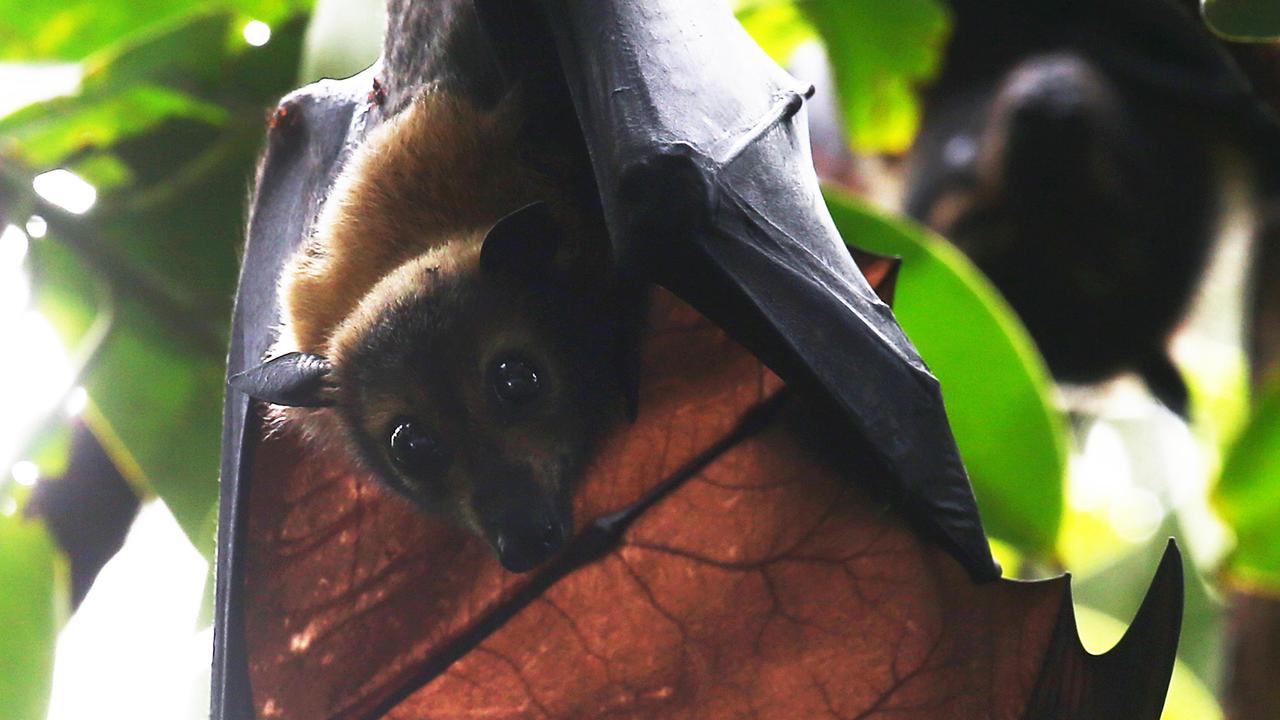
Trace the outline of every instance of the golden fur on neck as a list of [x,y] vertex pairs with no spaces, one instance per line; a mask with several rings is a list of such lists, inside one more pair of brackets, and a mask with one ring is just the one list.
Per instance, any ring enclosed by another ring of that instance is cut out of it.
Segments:
[[[327,356],[339,348],[331,347],[336,329],[364,302],[367,295],[398,268],[431,251],[444,249],[440,261],[448,264],[449,247],[479,244],[487,228],[507,213],[537,199],[563,206],[555,181],[520,161],[520,115],[512,98],[490,111],[482,111],[464,100],[429,91],[402,112],[374,130],[348,161],[317,221],[315,233],[286,269],[281,283],[282,325],[277,353],[298,350]],[[581,230],[564,207],[558,209],[571,230]]]

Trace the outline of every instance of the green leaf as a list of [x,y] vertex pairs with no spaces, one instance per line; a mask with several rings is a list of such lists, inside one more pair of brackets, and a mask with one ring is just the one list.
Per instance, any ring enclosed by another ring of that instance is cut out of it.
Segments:
[[795,50],[803,43],[820,38],[817,31],[794,2],[774,0],[757,0],[756,2],[744,3],[736,11],[737,17],[754,40],[779,64],[786,65]]
[[69,169],[92,185],[100,192],[105,192],[120,187],[129,185],[133,180],[133,174],[131,170],[120,158],[109,152],[96,152],[69,165]]
[[148,486],[163,499],[194,545],[208,558],[212,557],[214,537],[206,533],[205,521],[216,504],[223,373],[223,362],[211,356],[194,356],[169,342],[161,342],[132,318],[127,318],[113,335],[85,385],[94,403],[86,418],[101,436],[114,462],[123,470],[139,471]]
[[808,40],[822,38],[835,75],[843,119],[853,147],[864,152],[901,152],[908,148],[917,131],[920,113],[914,87],[933,75],[939,64],[949,28],[945,7],[937,0],[899,0],[891,3],[878,0],[742,0],[736,4],[736,15],[753,38],[780,64],[786,64],[797,47]]
[[949,29],[949,20],[944,6],[936,0],[803,0],[799,6],[821,35],[833,68],[845,123],[853,148],[866,152],[900,152],[906,150],[914,138],[919,124],[920,110],[914,89],[915,85],[931,77],[938,68]]
[[195,10],[229,10],[241,16],[273,23],[312,6],[311,0],[225,0],[218,2],[203,0],[131,0],[127,2],[105,2],[101,0],[13,0],[4,4],[0,17],[0,60],[80,60],[95,52],[140,33],[144,33]]
[[[5,138],[1,150],[41,170],[62,163],[81,152],[106,149],[123,140],[151,131],[167,121],[186,120],[221,127],[235,120],[259,133],[265,109],[293,84],[302,37],[301,23],[293,20],[278,27],[273,41],[263,48],[254,48],[239,40],[228,46],[233,17],[227,12],[186,14],[160,26],[135,35],[87,58],[81,88],[78,94],[31,105],[0,120],[0,138]],[[110,173],[111,180],[127,179],[128,173]]]
[[1237,545],[1228,559],[1228,571],[1247,583],[1260,585],[1273,591],[1280,591],[1280,502],[1280,378],[1269,383],[1256,406],[1251,419],[1227,455],[1214,494],[1213,501],[1222,518],[1236,534]]
[[67,422],[57,421],[34,442],[26,454],[27,459],[35,463],[39,469],[41,477],[60,477],[65,474],[70,460],[72,429],[71,424]]
[[1280,4],[1272,0],[1201,0],[1201,11],[1206,23],[1216,33],[1232,40],[1262,42],[1280,39]]
[[906,221],[888,218],[859,200],[830,189],[825,195],[836,225],[847,242],[870,251],[903,258],[896,293],[895,315],[940,382],[948,414],[961,454],[970,473],[988,533],[1033,556],[1053,552],[1063,512],[1063,484],[1066,466],[1066,435],[1062,418],[1050,403],[1050,382],[1044,364],[1014,313],[964,255],[940,237]]
[[[10,514],[0,513],[0,629],[0,712],[0,717],[13,720],[42,720],[45,716],[51,684],[54,649],[60,615],[56,587],[58,559],[53,542],[39,521],[25,519],[20,511]],[[0,490],[0,505],[7,501]]]
[[114,318],[108,338],[82,382],[93,401],[85,416],[120,471],[135,485],[148,488],[164,499],[179,523],[206,556],[211,556],[213,544],[204,524],[217,498],[217,470],[223,365],[221,337],[212,337],[200,344],[174,326],[183,323],[171,308],[159,308],[112,281],[115,296],[108,311],[85,294],[85,289],[94,287],[98,268],[91,269],[64,247],[69,220],[51,215],[49,237],[32,248],[33,266],[37,273],[36,302],[73,349],[79,343],[95,312],[111,312]]
[[53,59],[78,60],[131,34],[146,26],[164,22],[189,10],[199,3],[195,0],[132,0],[128,2],[103,2],[96,0],[20,0],[6,3],[0,21],[0,57],[7,60],[30,59],[44,60]]
[[30,106],[0,121],[0,133],[17,145],[17,155],[29,164],[39,168],[48,168],[83,150],[106,148],[125,138],[148,131],[163,121],[177,117],[188,118],[211,124],[221,124],[227,120],[227,112],[221,107],[169,88],[153,85],[134,85],[120,92],[94,96],[79,96],[60,98]]
[[83,85],[86,95],[113,90],[120,91],[136,83],[181,84],[190,88],[218,79],[226,44],[231,33],[231,15],[225,12],[189,12],[133,35],[85,59]]

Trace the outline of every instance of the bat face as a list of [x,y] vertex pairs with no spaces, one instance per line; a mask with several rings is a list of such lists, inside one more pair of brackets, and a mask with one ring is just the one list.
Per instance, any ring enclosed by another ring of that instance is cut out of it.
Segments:
[[383,296],[377,311],[338,332],[334,366],[338,411],[369,466],[391,487],[430,511],[443,513],[485,537],[509,571],[526,571],[554,554],[572,532],[571,492],[601,436],[621,417],[621,396],[606,347],[611,345],[609,324],[585,297],[556,282],[485,270],[474,256],[456,273],[445,274],[424,264],[410,273],[412,291]]
[[307,352],[288,352],[231,379],[246,394],[280,405],[320,409],[280,413],[284,427],[295,426],[323,449],[336,445],[388,486],[429,512],[442,515],[484,537],[507,570],[523,573],[555,554],[572,533],[571,493],[600,440],[625,416],[619,304],[608,283],[565,260],[567,240],[545,203],[533,203],[504,217],[485,233],[458,234],[385,274],[334,329],[323,356]]

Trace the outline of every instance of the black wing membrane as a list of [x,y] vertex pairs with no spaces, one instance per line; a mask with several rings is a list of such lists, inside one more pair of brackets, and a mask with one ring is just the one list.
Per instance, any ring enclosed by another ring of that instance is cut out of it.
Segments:
[[1000,572],[990,553],[972,490],[948,423],[938,384],[887,308],[875,295],[846,250],[821,197],[811,161],[802,102],[811,90],[787,74],[746,34],[725,3],[649,0],[644,3],[602,0],[542,0],[591,157],[621,271],[662,284],[709,316],[790,382],[832,403],[857,440],[884,469],[881,490],[901,505],[916,525],[947,547],[976,580],[991,580]]
[[[245,384],[243,373],[261,363],[275,340],[279,317],[277,290],[281,269],[306,238],[330,188],[350,152],[374,125],[405,106],[420,87],[429,83],[468,95],[483,106],[498,101],[505,88],[488,36],[480,30],[473,0],[389,0],[387,38],[381,60],[352,79],[320,81],[295,91],[281,101],[268,125],[267,147],[257,171],[233,319],[227,371],[229,386],[224,405],[211,708],[212,720],[244,720],[253,717],[242,599],[248,497],[254,481],[251,473],[255,446],[261,434],[260,418],[250,410],[249,397],[235,386]],[[379,77],[396,81],[374,84]]]
[[[211,707],[212,720],[245,720],[254,717],[248,670],[242,597],[248,497],[253,484],[252,470],[254,451],[261,434],[260,418],[251,411],[249,397],[236,386],[246,383],[242,374],[261,363],[275,340],[279,319],[277,290],[281,269],[306,238],[332,184],[350,152],[374,125],[405,106],[423,85],[432,84],[471,96],[479,105],[491,105],[501,97],[505,88],[488,35],[481,31],[473,0],[389,0],[387,37],[382,58],[374,66],[352,78],[317,82],[295,91],[281,101],[269,123],[267,146],[256,175],[232,327],[227,372],[229,387],[224,404]],[[378,77],[396,82],[374,84]]]

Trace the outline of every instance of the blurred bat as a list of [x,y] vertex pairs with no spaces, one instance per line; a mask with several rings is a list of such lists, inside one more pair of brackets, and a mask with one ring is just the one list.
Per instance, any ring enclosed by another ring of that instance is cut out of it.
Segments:
[[1249,160],[1276,172],[1278,133],[1236,67],[1197,18],[1169,0],[1122,3],[1050,1],[1033,3],[953,1],[955,27],[942,75],[928,91],[922,131],[911,154],[906,210],[944,234],[973,258],[1020,314],[1056,377],[1067,382],[1099,382],[1127,369],[1142,375],[1155,395],[1173,410],[1185,414],[1188,391],[1167,355],[1167,340],[1183,317],[1206,260],[1219,216],[1217,151],[1227,144],[1242,149]]

